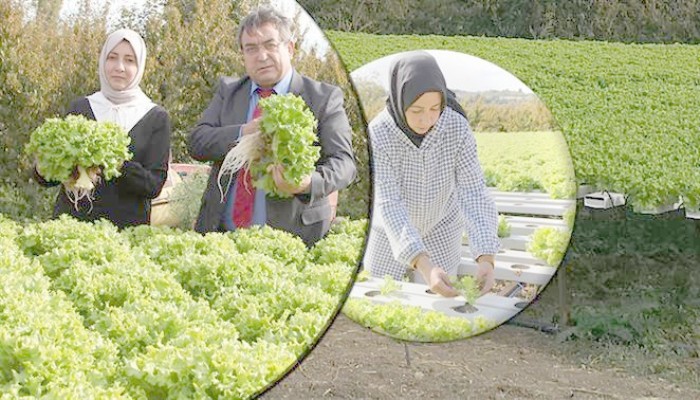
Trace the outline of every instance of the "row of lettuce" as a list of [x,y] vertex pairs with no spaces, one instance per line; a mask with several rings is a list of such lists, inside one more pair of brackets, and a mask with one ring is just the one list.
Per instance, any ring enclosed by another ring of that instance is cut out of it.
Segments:
[[345,221],[335,226],[332,233],[310,250],[296,237],[268,228],[203,236],[174,229],[145,226],[118,231],[110,222],[84,223],[66,217],[42,223],[20,225],[4,217],[0,219],[0,273],[3,277],[0,299],[0,398],[247,398],[265,388],[296,363],[329,323],[348,288],[364,244],[366,221]]
[[484,173],[487,185],[506,192],[527,192],[540,191],[548,193],[550,197],[557,199],[573,198],[576,194],[576,186],[573,168],[565,140],[560,132],[520,132],[498,133],[475,132],[475,136],[477,143],[479,160]]

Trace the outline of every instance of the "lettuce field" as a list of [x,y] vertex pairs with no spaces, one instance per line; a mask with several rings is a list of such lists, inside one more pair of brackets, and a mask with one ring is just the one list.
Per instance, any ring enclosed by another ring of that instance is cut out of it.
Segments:
[[22,226],[0,215],[0,273],[4,280],[0,292],[0,399],[27,398],[116,398],[129,399],[184,398],[248,398],[271,384],[298,361],[329,323],[350,283],[360,255],[367,221],[344,221],[334,226],[331,234],[308,250],[300,239],[270,228],[251,229],[235,233],[202,235],[173,229],[144,226],[118,231],[110,222],[83,223],[64,216],[56,220]]
[[551,198],[558,199],[574,198],[576,191],[574,173],[566,143],[561,132],[475,132],[480,163],[485,176],[487,185],[506,192],[523,192],[540,191],[548,193]]

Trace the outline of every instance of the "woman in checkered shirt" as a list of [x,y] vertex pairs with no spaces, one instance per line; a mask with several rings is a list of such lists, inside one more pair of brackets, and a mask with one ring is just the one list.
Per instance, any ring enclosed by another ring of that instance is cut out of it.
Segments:
[[445,296],[457,296],[457,292],[451,285],[448,277],[456,274],[460,262],[462,232],[468,231],[472,253],[478,264],[476,277],[481,282],[483,294],[493,287],[494,254],[498,251],[500,244],[497,234],[497,209],[487,189],[477,157],[476,143],[464,114],[451,91],[447,89],[444,77],[435,59],[426,52],[416,51],[399,57],[391,66],[390,92],[386,107],[368,126],[372,152],[374,191],[374,203],[371,229],[363,263],[373,276],[380,278],[388,274],[397,280],[402,279],[408,269],[415,269],[433,291]]

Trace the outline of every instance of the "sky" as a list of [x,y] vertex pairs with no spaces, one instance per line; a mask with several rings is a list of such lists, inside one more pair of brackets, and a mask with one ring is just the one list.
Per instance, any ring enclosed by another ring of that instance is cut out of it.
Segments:
[[[110,1],[110,20],[119,16],[122,8],[130,8],[141,9],[147,0],[122,0],[118,1]],[[80,1],[64,1],[60,14],[60,18],[67,18],[79,11]],[[101,9],[109,2],[106,0],[91,0],[91,3],[95,9]]]
[[[477,57],[462,53],[444,50],[425,50],[435,57],[445,77],[448,87],[453,90],[461,90],[473,92],[492,90],[521,90],[525,93],[533,93],[531,89],[512,74],[492,63]],[[373,61],[351,72],[351,77],[356,85],[361,81],[373,81],[388,90],[390,65],[394,58],[403,53],[397,53]]]
[[[303,48],[308,49],[315,46],[319,55],[323,55],[330,47],[321,30],[307,13],[303,11],[296,1],[292,0],[274,0],[273,4],[281,11],[288,16],[293,17],[298,9],[302,11],[301,21],[302,29],[307,29]],[[117,1],[99,0],[90,0],[95,9],[102,9],[109,1],[110,9],[108,19],[108,23],[113,23],[121,14],[121,10],[125,8],[130,8],[136,10],[142,9],[149,0],[121,0]],[[64,2],[61,12],[61,18],[66,18],[79,11],[79,5],[80,1],[73,1],[69,0]]]

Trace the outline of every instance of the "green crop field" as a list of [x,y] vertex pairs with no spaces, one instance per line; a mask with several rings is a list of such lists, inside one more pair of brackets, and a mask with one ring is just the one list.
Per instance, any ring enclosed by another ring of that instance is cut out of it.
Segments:
[[567,146],[560,132],[512,132],[502,133],[490,132],[486,133],[476,132],[475,136],[477,142],[479,159],[488,185],[503,191],[521,191],[526,192],[536,190],[546,191],[552,198],[573,198],[576,193],[573,170]]
[[633,208],[643,208],[662,204],[670,197],[682,196],[692,206],[700,204],[700,115],[700,45],[648,45],[556,40],[543,41],[520,39],[463,37],[374,35],[332,32],[327,33],[346,66],[351,71],[371,61],[394,53],[421,48],[451,50],[473,55],[494,63],[514,74],[533,90],[548,106],[567,141],[572,157],[578,182],[593,185],[599,189],[626,193]]

